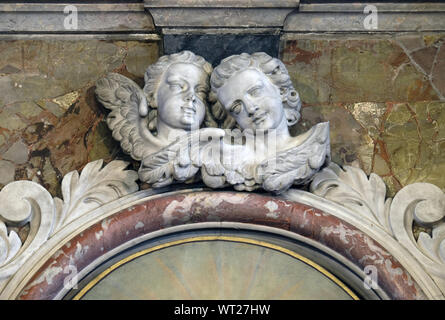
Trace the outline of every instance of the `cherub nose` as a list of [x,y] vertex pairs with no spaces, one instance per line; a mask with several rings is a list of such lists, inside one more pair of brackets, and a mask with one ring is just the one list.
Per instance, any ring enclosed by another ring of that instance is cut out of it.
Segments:
[[250,102],[245,104],[246,110],[249,115],[253,115],[259,108],[259,107],[256,103],[252,102]]
[[193,104],[196,100],[196,97],[194,93],[190,90],[186,93],[185,100],[187,102],[193,102]]

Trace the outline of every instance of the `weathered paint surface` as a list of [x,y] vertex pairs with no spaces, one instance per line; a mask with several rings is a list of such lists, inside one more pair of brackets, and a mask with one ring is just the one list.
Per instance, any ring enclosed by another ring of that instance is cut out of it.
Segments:
[[95,97],[95,82],[110,72],[115,72],[125,75],[143,86],[143,76],[147,66],[156,61],[159,55],[157,41],[111,41],[89,40],[70,41],[66,40],[25,40],[9,41],[1,40],[0,45],[0,130],[0,189],[10,181],[26,179],[40,183],[54,195],[61,196],[60,183],[63,176],[73,170],[79,170],[89,162],[99,159],[103,159],[108,162],[117,156],[131,162],[131,158],[121,154],[119,143],[113,139],[105,121],[107,112]]
[[[415,299],[424,298],[423,294],[400,263],[372,239],[351,225],[333,216],[314,208],[298,203],[281,200],[273,197],[255,194],[228,192],[196,192],[179,195],[166,196],[150,200],[122,211],[97,223],[73,238],[49,259],[32,278],[20,295],[19,299],[51,299],[61,290],[67,274],[62,273],[66,266],[73,265],[80,271],[103,254],[128,241],[154,231],[178,225],[215,221],[238,222],[269,226],[294,232],[319,242],[341,254],[362,269],[372,264],[377,268],[380,286],[394,299]],[[275,214],[271,216],[271,208]]]

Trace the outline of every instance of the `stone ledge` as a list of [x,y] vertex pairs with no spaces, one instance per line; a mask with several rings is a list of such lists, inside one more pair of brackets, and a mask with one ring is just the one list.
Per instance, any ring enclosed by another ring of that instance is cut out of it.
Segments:
[[328,13],[339,12],[358,12],[362,13],[365,6],[369,4],[376,6],[379,12],[445,12],[445,3],[382,3],[376,2],[372,3],[370,2],[368,3],[318,3],[308,4],[304,3],[300,4],[299,8],[299,12],[324,12]]
[[[383,3],[375,2],[373,3],[330,3],[300,4],[299,9],[288,16],[284,24],[284,31],[293,32],[400,32],[404,32],[441,31],[445,30],[445,3]],[[363,11],[367,5],[373,5],[377,10],[377,18],[378,22],[377,29],[366,29],[364,25],[365,18],[370,14]]]
[[122,33],[118,32],[114,33],[35,33],[31,34],[23,33],[18,34],[12,33],[0,33],[0,41],[5,40],[48,40],[61,41],[68,40],[72,41],[93,40],[116,41],[145,41],[149,42],[154,41],[158,41],[162,40],[161,36],[155,33],[136,33]]
[[102,33],[113,32],[152,32],[155,30],[151,16],[145,12],[143,4],[75,4],[78,15],[78,28],[75,30],[64,28],[64,20],[69,15],[64,13],[65,4],[0,4],[0,33],[8,34],[27,33],[63,33],[74,34],[84,32],[98,32]]
[[153,17],[154,22],[157,27],[197,27],[206,28],[210,27],[217,28],[229,28],[233,27],[238,28],[251,28],[282,27],[287,15],[294,9],[284,8],[268,8],[266,9],[256,8],[251,9],[241,8],[155,8],[150,8],[149,10]]
[[382,12],[378,13],[378,24],[377,29],[366,29],[364,25],[364,21],[368,14],[356,12],[334,12],[329,14],[322,12],[303,12],[293,13],[287,17],[284,26],[284,32],[383,32],[424,32],[445,31],[445,11],[443,12],[421,12],[411,13],[389,12]]
[[183,28],[177,27],[167,28],[167,27],[162,30],[163,35],[177,35],[181,34],[186,35],[209,35],[242,34],[247,35],[251,34],[264,35],[275,35],[279,36],[281,32],[281,28],[277,27],[267,28],[209,28],[189,27]]
[[189,8],[287,8],[294,8],[298,7],[300,0],[250,0],[249,1],[243,0],[176,0],[145,0],[144,2],[146,7],[151,8],[170,8],[174,7]]
[[298,8],[299,0],[279,0],[275,1],[257,0],[246,1],[228,0],[218,0],[214,1],[208,0],[201,1],[195,0],[182,0],[178,1],[170,0],[145,0],[145,8],[150,12],[157,27],[177,27],[228,28],[258,28],[277,27],[281,28],[288,14]]
[[[0,33],[7,34],[34,33],[110,33],[114,32],[129,33],[146,33],[155,31],[155,26],[163,28],[162,32],[167,29],[176,30],[168,33],[186,33],[185,29],[192,30],[197,33],[213,28],[226,33],[243,33],[243,30],[250,30],[249,33],[262,32],[261,29],[268,29],[267,33],[274,33],[278,30],[289,32],[399,32],[440,31],[445,30],[445,3],[370,3],[365,4],[351,3],[302,3],[298,0],[252,0],[248,1],[228,0],[146,0],[139,3],[82,3],[76,4],[79,20],[77,30],[64,30],[63,21],[67,15],[62,12],[67,4],[51,3],[13,4],[0,4]],[[369,4],[375,5],[378,10],[378,28],[374,30],[365,29],[363,22],[367,15],[362,10]]]
[[117,12],[144,12],[144,5],[141,3],[130,3],[126,4],[112,3],[106,3],[102,4],[98,3],[94,4],[94,3],[46,3],[13,3],[1,4],[0,2],[0,13],[9,12],[63,12],[64,8],[68,5],[75,5],[79,12]]

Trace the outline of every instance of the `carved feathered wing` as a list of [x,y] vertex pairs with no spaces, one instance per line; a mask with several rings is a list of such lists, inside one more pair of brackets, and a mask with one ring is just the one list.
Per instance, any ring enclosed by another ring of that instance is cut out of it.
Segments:
[[120,142],[122,149],[136,160],[140,160],[146,155],[154,152],[161,147],[160,143],[151,133],[148,128],[148,119],[147,115],[150,115],[149,108],[146,97],[140,87],[133,81],[122,75],[115,73],[109,73],[107,76],[97,81],[96,86],[96,94],[98,99],[105,107],[111,111],[107,118],[107,124],[112,131],[113,138]]
[[285,151],[278,153],[276,157],[262,162],[257,168],[257,175],[263,177],[263,181],[262,186],[266,191],[270,191],[276,193],[280,193],[288,189],[292,184],[301,185],[307,183],[313,178],[314,174],[320,170],[322,166],[330,161],[329,122],[318,124],[311,128],[308,138],[300,145]]
[[304,141],[300,145],[278,153],[276,157],[267,159],[258,165],[253,164],[244,152],[250,152],[244,145],[232,145],[222,139],[226,134],[224,130],[216,128],[206,128],[194,131],[184,136],[157,152],[143,158],[139,172],[139,179],[155,187],[163,187],[176,181],[183,182],[191,180],[200,169],[203,182],[211,188],[218,188],[231,185],[237,190],[244,190],[251,191],[261,187],[267,191],[278,193],[285,191],[293,184],[300,185],[309,182],[312,178],[330,158],[329,123],[322,123],[313,127],[307,134]]
[[[220,145],[220,139],[225,134],[224,130],[216,128],[206,128],[193,131],[175,141],[153,154],[148,155],[142,159],[139,175],[140,180],[145,182],[155,187],[162,187],[173,183],[173,181],[184,182],[193,178],[202,166],[206,164],[211,165],[208,161],[211,161],[206,156],[210,147],[216,145]],[[212,159],[219,163],[219,158]]]

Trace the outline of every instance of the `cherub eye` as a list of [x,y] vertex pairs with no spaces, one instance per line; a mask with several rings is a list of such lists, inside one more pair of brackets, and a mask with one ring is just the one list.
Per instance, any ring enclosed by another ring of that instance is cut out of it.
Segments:
[[172,91],[180,91],[184,89],[184,85],[183,85],[179,83],[171,83],[169,86]]
[[250,95],[254,97],[257,97],[261,95],[261,87],[256,87],[252,89],[249,92]]
[[241,112],[242,106],[240,102],[239,101],[235,101],[237,102],[234,102],[230,108],[230,112],[235,114],[239,114]]

